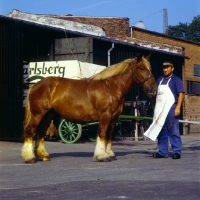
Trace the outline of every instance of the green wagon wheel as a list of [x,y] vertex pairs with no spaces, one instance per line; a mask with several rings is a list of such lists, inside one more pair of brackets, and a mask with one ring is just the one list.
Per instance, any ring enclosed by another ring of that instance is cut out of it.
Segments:
[[59,127],[59,135],[63,142],[70,144],[74,143],[79,140],[79,139],[81,136],[82,132],[82,128],[81,124],[77,124],[69,121],[67,121],[64,119],[60,122]]

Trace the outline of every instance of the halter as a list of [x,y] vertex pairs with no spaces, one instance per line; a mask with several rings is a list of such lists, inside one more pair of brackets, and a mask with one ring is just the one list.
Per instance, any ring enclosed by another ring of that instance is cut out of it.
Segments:
[[144,83],[151,78],[153,77],[155,77],[151,74],[145,78],[145,79],[141,81],[137,75],[135,74],[134,70],[132,71],[135,76],[138,80],[139,82],[142,86],[143,88]]

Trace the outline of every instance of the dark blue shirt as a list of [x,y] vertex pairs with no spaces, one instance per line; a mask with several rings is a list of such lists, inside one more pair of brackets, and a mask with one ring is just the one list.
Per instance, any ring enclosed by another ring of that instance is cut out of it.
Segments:
[[[168,85],[171,90],[173,94],[175,99],[175,103],[177,103],[178,99],[178,96],[180,92],[184,92],[183,93],[185,92],[184,89],[182,80],[178,77],[173,74],[171,77],[171,80],[170,80]],[[157,84],[158,86],[160,82],[163,78],[163,80],[161,84],[162,85],[166,85],[169,79],[167,79],[163,76],[161,77],[157,80]]]

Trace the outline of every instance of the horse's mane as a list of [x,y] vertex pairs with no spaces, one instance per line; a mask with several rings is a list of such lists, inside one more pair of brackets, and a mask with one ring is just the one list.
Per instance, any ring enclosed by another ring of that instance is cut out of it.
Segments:
[[100,80],[115,76],[115,75],[122,74],[126,71],[129,65],[129,63],[130,63],[135,59],[128,59],[126,60],[125,60],[119,63],[113,65],[106,68],[102,71],[90,77],[89,79]]

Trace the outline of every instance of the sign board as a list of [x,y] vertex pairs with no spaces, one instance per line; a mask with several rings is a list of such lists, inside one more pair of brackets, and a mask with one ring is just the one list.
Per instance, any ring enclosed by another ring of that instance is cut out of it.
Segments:
[[98,65],[90,63],[82,62],[75,60],[69,60],[65,61],[59,61],[35,62],[31,62],[27,65],[24,65],[23,68],[24,85],[23,106],[25,107],[26,103],[26,99],[29,87],[32,84],[34,84],[42,79],[50,76],[54,76],[67,78],[76,79],[87,78],[101,71],[107,67],[99,65]]

